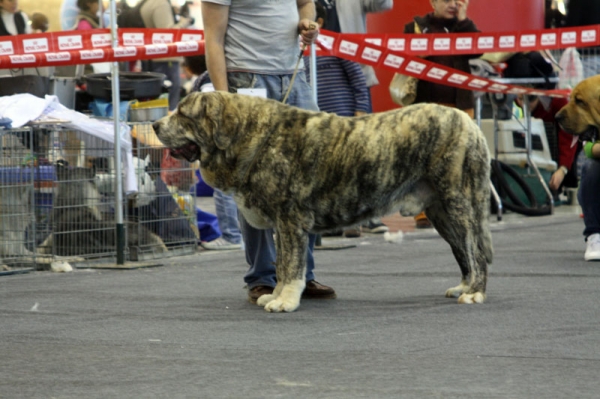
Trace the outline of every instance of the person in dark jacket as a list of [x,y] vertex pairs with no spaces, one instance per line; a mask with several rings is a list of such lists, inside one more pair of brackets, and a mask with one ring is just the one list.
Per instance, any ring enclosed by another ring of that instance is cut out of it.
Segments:
[[[479,32],[474,22],[467,17],[467,11],[469,0],[430,0],[434,11],[423,16],[418,16],[404,27],[404,33],[442,34],[453,33]],[[433,102],[463,110],[473,117],[474,113],[474,99],[472,91],[460,89],[423,80],[419,80],[417,87],[417,93],[415,103]],[[479,57],[479,55],[472,55],[443,55],[426,57],[429,61],[465,72],[470,74],[469,59]],[[428,228],[433,227],[423,211],[415,217],[416,228]]]
[[[565,26],[570,27],[575,27],[600,24],[600,1],[596,0],[570,0],[567,7],[566,21]],[[584,71],[584,77],[587,78],[600,73],[600,55],[599,57],[600,46],[577,49],[580,53]]]
[[0,36],[6,36],[33,33],[27,15],[23,12],[18,10],[18,0],[0,0]]
[[[431,0],[434,11],[424,16],[416,16],[412,22],[405,25],[404,33],[410,33],[437,34],[458,33],[479,32],[474,22],[467,17],[468,0]],[[421,79],[418,84],[415,103],[433,102],[458,108],[465,111],[473,116],[474,103],[473,92],[430,82]],[[427,60],[468,73],[470,74],[469,59],[480,57],[476,54],[470,55],[444,55],[427,57]]]

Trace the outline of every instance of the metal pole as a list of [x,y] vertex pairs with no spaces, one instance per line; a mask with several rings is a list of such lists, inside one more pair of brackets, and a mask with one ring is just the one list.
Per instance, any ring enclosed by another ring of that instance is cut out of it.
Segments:
[[[98,4],[100,12],[99,19],[99,28],[104,28],[104,17],[103,19],[104,13],[103,0],[98,0]],[[116,12],[114,15],[116,16]]]
[[[490,180],[489,184],[491,192],[495,201],[497,205],[497,220],[500,221],[502,220],[503,210],[503,206],[502,201],[500,197],[491,180]],[[475,118],[477,126],[481,129],[482,96],[486,94],[482,93],[479,93],[475,97]],[[497,121],[496,112],[494,112],[494,136],[495,150],[498,146],[497,140],[498,126]],[[495,151],[495,159],[497,159],[497,151]]]
[[[119,94],[120,90],[119,79],[119,64],[115,60],[112,64],[111,76],[112,86],[112,98],[114,125],[115,171],[116,180],[115,197],[116,248],[117,264],[124,265],[124,248],[125,240],[123,218],[122,178],[121,163],[120,104],[120,98]],[[112,44],[113,49],[118,48],[118,35],[116,21],[116,0],[110,0],[110,24]]]
[[525,141],[526,152],[527,164],[527,173],[531,173],[530,169],[532,162],[531,158],[532,146],[531,120],[529,99],[528,95],[524,94],[523,97],[523,101],[522,106],[523,112],[525,119],[526,124]]
[[482,103],[482,99],[483,93],[477,93],[479,94],[475,96],[475,109],[476,123],[481,129],[481,119]]
[[[310,85],[312,89],[312,94],[314,103],[318,104],[317,90],[318,90],[317,86],[317,82],[316,57],[316,47],[313,43],[310,47],[309,67],[310,71]],[[322,237],[319,233],[316,237],[315,246],[320,247],[322,246]]]
[[316,48],[314,44],[310,46],[310,83],[312,90],[314,104],[318,104],[317,90],[317,82],[316,59]]
[[549,199],[550,214],[554,214],[554,207],[553,196],[544,179],[541,173],[532,158],[532,153],[533,149],[532,142],[533,135],[532,134],[531,120],[530,107],[529,99],[527,95],[523,95],[523,112],[525,116],[526,120],[526,142],[527,164],[528,164],[527,171],[530,175],[532,167],[539,180],[541,185]]

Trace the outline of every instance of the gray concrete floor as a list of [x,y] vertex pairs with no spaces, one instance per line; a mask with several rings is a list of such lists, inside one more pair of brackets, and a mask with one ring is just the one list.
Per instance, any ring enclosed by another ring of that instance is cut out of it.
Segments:
[[[0,398],[500,398],[600,398],[600,263],[584,262],[583,224],[575,207],[559,207],[553,216],[528,218],[508,214],[500,224],[492,218],[495,258],[490,272],[487,303],[480,305],[459,305],[443,296],[445,290],[459,282],[459,270],[446,243],[433,231],[407,233],[400,244],[387,244],[381,236],[369,235],[347,241],[357,245],[352,249],[316,252],[318,280],[337,289],[338,299],[325,301],[304,301],[295,314],[271,314],[247,302],[242,277],[246,269],[243,251],[203,251],[195,255],[164,260],[162,267],[126,271],[104,270],[79,270],[65,274],[42,272],[0,277]],[[324,245],[340,242],[326,238]]]

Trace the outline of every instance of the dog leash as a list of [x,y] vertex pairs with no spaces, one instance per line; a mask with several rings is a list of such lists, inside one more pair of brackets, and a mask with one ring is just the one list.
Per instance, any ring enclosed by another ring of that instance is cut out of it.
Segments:
[[[289,86],[284,97],[282,101],[282,103],[286,103],[289,96],[299,69],[300,63],[302,59],[307,46],[306,44],[303,44],[296,63],[294,71],[292,75]],[[308,26],[310,30],[315,29],[316,29],[316,25],[312,24]]]

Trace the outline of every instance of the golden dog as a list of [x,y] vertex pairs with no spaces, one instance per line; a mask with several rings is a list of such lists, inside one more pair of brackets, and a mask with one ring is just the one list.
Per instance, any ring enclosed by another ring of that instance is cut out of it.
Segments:
[[488,223],[490,194],[489,189],[490,160],[486,141],[476,124],[462,111],[433,104],[419,104],[388,112],[350,118],[288,106],[276,101],[222,92],[190,94],[180,103],[176,112],[155,122],[153,126],[159,138],[171,151],[173,156],[193,161],[200,159],[202,177],[210,185],[232,194],[245,218],[256,228],[276,228],[276,266],[278,282],[272,295],[264,295],[256,302],[271,312],[292,311],[298,307],[305,284],[304,277],[309,232],[321,233],[340,227],[356,225],[362,221],[398,210],[404,215],[415,215],[424,209],[441,236],[449,243],[462,272],[462,283],[446,292],[447,297],[459,297],[459,303],[480,303],[484,301],[488,265],[492,258],[492,241]]
[[578,137],[582,141],[597,141],[600,127],[600,75],[596,75],[581,81],[573,90],[570,96],[569,103],[562,108],[555,116],[557,121],[565,131]]

